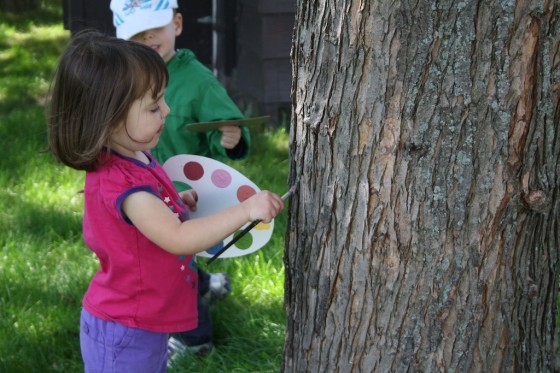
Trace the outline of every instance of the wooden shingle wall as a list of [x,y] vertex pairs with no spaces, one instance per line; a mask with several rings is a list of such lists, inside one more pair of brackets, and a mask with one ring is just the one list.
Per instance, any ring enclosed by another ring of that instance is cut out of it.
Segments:
[[296,5],[295,0],[238,0],[237,37],[237,59],[236,70],[232,82],[237,92],[246,100],[251,100],[259,106],[260,114],[272,116],[275,122],[281,120],[286,111],[290,109],[291,72],[290,53]]

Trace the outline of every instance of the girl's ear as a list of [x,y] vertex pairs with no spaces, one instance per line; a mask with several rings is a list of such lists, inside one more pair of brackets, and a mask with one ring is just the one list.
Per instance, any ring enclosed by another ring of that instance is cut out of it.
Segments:
[[181,14],[180,13],[176,13],[173,18],[173,22],[175,29],[175,36],[177,36],[181,35],[183,27],[183,19]]

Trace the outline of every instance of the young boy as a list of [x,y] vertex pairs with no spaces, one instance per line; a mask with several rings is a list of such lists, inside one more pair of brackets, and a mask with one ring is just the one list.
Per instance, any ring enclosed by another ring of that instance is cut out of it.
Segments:
[[[110,6],[113,13],[113,20],[118,38],[140,42],[156,50],[166,63],[169,74],[169,83],[165,93],[165,99],[172,112],[167,116],[164,129],[157,145],[151,152],[161,164],[171,157],[178,154],[195,154],[220,160],[229,159],[240,159],[247,156],[250,145],[250,136],[247,128],[234,126],[225,126],[220,129],[201,133],[187,130],[184,125],[191,123],[236,119],[242,119],[243,115],[230,98],[225,90],[209,69],[199,62],[192,51],[185,49],[175,50],[175,38],[182,33],[182,15],[177,12],[177,0],[112,0]],[[180,351],[184,348],[179,341],[185,343],[188,349],[200,355],[207,353],[212,347],[211,337],[212,333],[211,321],[207,305],[201,300],[201,296],[217,298],[224,297],[229,291],[229,282],[226,274],[209,274],[199,270],[199,328],[181,333],[175,338],[170,338],[170,349]]]

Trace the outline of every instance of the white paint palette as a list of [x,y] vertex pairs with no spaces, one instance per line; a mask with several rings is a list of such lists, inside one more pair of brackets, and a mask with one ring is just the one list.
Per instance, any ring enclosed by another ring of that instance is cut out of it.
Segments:
[[[165,162],[163,167],[179,191],[194,189],[198,196],[197,211],[189,211],[190,217],[194,218],[208,216],[240,203],[260,191],[258,187],[244,175],[224,163],[205,157],[185,154],[172,157]],[[242,256],[255,252],[264,246],[271,238],[274,225],[274,220],[267,224],[260,223],[248,233],[223,253],[219,258],[228,258]],[[236,232],[217,245],[196,255],[204,257],[211,257],[232,240],[234,236],[250,223],[250,221]],[[207,234],[212,235],[212,227],[208,227]]]

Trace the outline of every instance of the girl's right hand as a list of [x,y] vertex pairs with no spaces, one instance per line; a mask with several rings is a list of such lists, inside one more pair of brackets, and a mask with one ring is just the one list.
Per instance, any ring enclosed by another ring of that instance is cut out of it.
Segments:
[[[266,191],[259,192],[241,203],[224,209],[216,213],[207,216],[181,221],[160,198],[149,192],[140,191],[131,194],[125,199],[122,205],[123,213],[138,229],[147,238],[163,249],[175,255],[193,255],[217,244],[222,241],[249,221],[260,220],[264,223],[268,223],[283,210],[284,203],[279,195]],[[191,192],[187,192],[182,195],[184,202],[192,208],[195,204],[196,196]],[[212,227],[210,235],[208,227]]]
[[245,208],[249,217],[249,221],[252,221],[260,219],[263,223],[268,223],[284,209],[284,201],[277,194],[267,191],[262,191],[244,201]]

